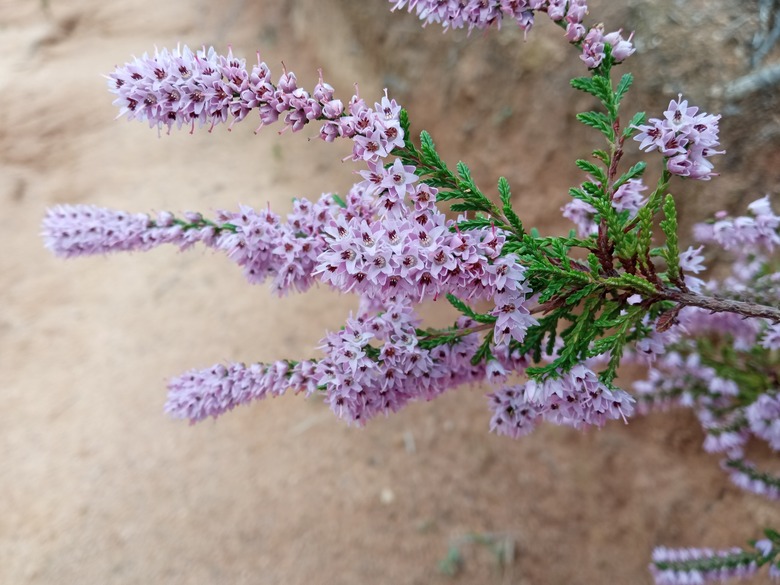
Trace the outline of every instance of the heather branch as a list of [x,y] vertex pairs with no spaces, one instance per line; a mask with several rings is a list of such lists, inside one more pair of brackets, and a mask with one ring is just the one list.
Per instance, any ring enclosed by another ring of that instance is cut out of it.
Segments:
[[[626,348],[636,344],[632,355],[660,362],[670,354],[698,357],[678,366],[679,374],[658,384],[656,398],[693,397],[711,418],[704,422],[709,438],[731,449],[726,466],[739,486],[778,498],[779,479],[757,470],[732,449],[750,432],[776,447],[780,442],[766,422],[780,414],[776,361],[780,344],[780,327],[738,316],[780,321],[780,308],[748,298],[730,299],[697,294],[704,282],[691,276],[704,269],[697,249],[680,253],[675,199],[666,193],[671,175],[707,180],[716,175],[707,157],[718,153],[718,116],[700,112],[681,97],[671,102],[661,121],[638,113],[622,128],[618,110],[634,78],[628,73],[612,84],[611,69],[635,52],[630,38],[581,24],[588,11],[584,1],[532,3],[564,29],[590,73],[572,81],[572,86],[597,98],[604,110],[579,113],[577,119],[603,134],[609,147],[575,163],[589,177],[571,192],[580,237],[541,237],[535,228],[527,232],[512,206],[509,182],[501,177],[495,203],[479,189],[464,162],[449,170],[427,132],[421,133],[419,149],[410,138],[408,114],[386,95],[372,110],[356,93],[345,107],[322,77],[310,95],[286,69],[276,84],[262,61],[249,70],[244,61],[215,51],[164,50],[117,69],[109,78],[122,113],[167,128],[242,121],[253,111],[263,126],[281,121],[285,129],[300,130],[313,121],[324,122],[319,137],[328,142],[342,136],[353,140],[352,161],[364,160],[370,168],[344,199],[327,195],[315,203],[299,200],[286,222],[270,211],[220,212],[215,222],[196,214],[132,215],[90,206],[61,206],[50,211],[43,225],[48,247],[63,256],[150,249],[166,242],[185,248],[197,242],[225,251],[255,283],[273,275],[276,291],[305,290],[317,280],[363,297],[362,313],[323,339],[324,359],[247,365],[238,363],[190,372],[171,381],[167,411],[194,421],[218,415],[238,405],[288,391],[322,392],[337,416],[361,425],[377,414],[395,412],[411,400],[430,399],[451,387],[478,380],[505,381],[508,369],[530,375],[526,386],[504,386],[491,395],[491,431],[515,437],[529,433],[540,419],[573,426],[594,425],[632,416],[634,398],[612,385]],[[780,534],[767,532],[768,539],[754,544],[755,551],[656,551],[653,570],[661,582],[693,582],[686,577],[747,575],[780,554]],[[527,1],[466,3],[453,0],[390,0],[448,28],[487,28],[511,16],[526,33],[534,21]],[[772,250],[780,244],[779,219],[762,199],[751,208],[756,221],[723,223],[710,236],[728,249],[747,244]],[[620,173],[625,140],[635,135],[642,151],[658,150],[666,165],[654,191],[643,205],[645,162]],[[462,315],[454,325],[440,329],[421,329],[413,304],[445,295]],[[705,309],[684,314],[685,327],[701,317],[700,330],[688,329],[677,343],[665,335],[686,305]],[[663,209],[663,241],[652,249],[654,225]],[[463,215],[453,222],[434,205],[434,200]],[[589,359],[609,359],[600,376],[590,370]],[[759,299],[770,298],[777,284],[767,277]],[[491,308],[481,314],[466,302],[488,301]],[[710,340],[724,321],[725,342]],[[758,278],[773,276],[769,263]],[[586,262],[571,251],[586,250]]]

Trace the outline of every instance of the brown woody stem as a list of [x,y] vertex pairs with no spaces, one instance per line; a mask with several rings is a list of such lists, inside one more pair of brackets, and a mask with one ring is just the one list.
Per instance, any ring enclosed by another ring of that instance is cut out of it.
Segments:
[[780,322],[780,308],[749,302],[705,296],[693,293],[666,289],[658,294],[662,299],[674,301],[684,306],[696,306],[714,312],[727,312],[736,313],[748,317],[766,318],[776,322]]

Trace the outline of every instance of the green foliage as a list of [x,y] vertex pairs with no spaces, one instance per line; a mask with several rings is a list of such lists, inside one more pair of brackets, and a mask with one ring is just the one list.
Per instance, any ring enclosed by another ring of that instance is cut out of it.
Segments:
[[581,77],[572,79],[570,82],[573,88],[587,93],[593,96],[603,103],[611,103],[614,98],[610,81],[599,75],[595,75],[592,77]]
[[498,183],[498,189],[500,198],[503,205],[503,213],[509,224],[513,229],[516,236],[522,238],[525,232],[522,222],[512,207],[511,198],[511,193],[509,183],[505,177],[500,177]]
[[617,189],[626,183],[630,180],[635,179],[642,176],[646,168],[646,162],[638,162],[622,175],[620,177],[613,185],[613,189]]
[[414,165],[423,182],[439,190],[436,201],[457,201],[450,206],[452,211],[463,213],[468,212],[481,212],[489,214],[502,224],[506,223],[500,211],[491,200],[483,194],[474,181],[470,171],[465,163],[459,162],[456,166],[457,174],[452,172],[441,158],[429,133],[423,131],[420,136],[420,149],[410,143],[397,153],[404,163]]
[[591,111],[577,114],[576,117],[581,123],[598,130],[609,140],[614,140],[614,133],[611,125],[609,119],[605,113]]
[[607,181],[607,177],[606,172],[602,168],[595,164],[585,160],[579,159],[575,163],[582,171],[591,175],[596,179],[602,184],[605,184]]
[[334,201],[338,206],[342,208],[346,208],[347,207],[347,203],[337,194],[333,194],[332,196]]
[[[194,230],[192,229],[199,230],[207,227],[209,228],[213,228],[217,235],[222,232],[229,232],[234,233],[238,230],[237,226],[231,223],[218,224],[206,218],[201,217],[198,219],[189,221],[184,219],[176,218],[173,219],[172,223],[179,226],[185,231]],[[150,220],[150,227],[159,227],[156,222]]]
[[681,276],[679,262],[679,256],[680,256],[677,232],[678,230],[677,214],[674,200],[671,194],[667,194],[663,207],[665,219],[660,222],[660,226],[666,238],[666,245],[662,253],[667,265],[667,276],[669,280],[676,283],[681,281]]
[[768,528],[764,530],[765,536],[776,545],[780,545],[780,533],[774,529]]
[[447,294],[446,297],[449,302],[459,311],[464,315],[480,323],[494,323],[498,319],[494,316],[489,314],[482,314],[476,312],[464,302],[451,294]]
[[475,366],[478,365],[484,361],[486,363],[492,359],[495,359],[491,351],[491,347],[493,346],[493,332],[491,329],[485,336],[484,340],[475,353],[471,360],[471,364]]
[[[646,164],[640,161],[621,173],[619,167],[624,142],[645,119],[644,113],[636,113],[624,129],[619,122],[619,108],[634,81],[630,73],[622,76],[614,89],[610,76],[613,62],[609,51],[604,63],[587,77],[572,79],[572,87],[595,97],[604,110],[583,112],[576,116],[582,123],[601,132],[608,147],[592,151],[592,158],[576,160],[577,167],[589,177],[580,185],[569,190],[569,194],[594,208],[598,235],[578,239],[573,232],[566,237],[542,237],[536,228],[527,231],[512,205],[512,193],[506,177],[498,179],[496,204],[477,185],[467,165],[460,161],[452,171],[441,158],[430,135],[422,131],[418,148],[408,140],[398,154],[405,164],[414,164],[422,181],[438,190],[437,202],[449,202],[451,211],[464,214],[453,229],[464,231],[492,228],[501,229],[506,239],[501,254],[515,254],[525,269],[526,281],[536,298],[537,324],[529,328],[522,343],[510,342],[510,348],[532,356],[536,362],[552,354],[558,339],[563,342],[552,362],[527,369],[530,376],[539,379],[565,371],[587,358],[609,352],[610,360],[599,376],[605,384],[612,385],[626,345],[652,333],[648,323],[666,311],[674,310],[674,303],[662,300],[665,287],[680,286],[677,216],[672,196],[665,194],[671,175],[665,170],[648,200],[633,218],[627,211],[618,212],[611,201],[617,189],[647,172]],[[462,314],[472,319],[485,334],[474,359],[474,364],[492,359],[492,326],[497,317],[478,312],[457,297],[448,294],[448,301]],[[454,328],[420,331],[422,347],[456,343],[469,331]],[[665,241],[653,248],[654,230],[663,206],[663,219],[659,224]],[[659,273],[654,264],[656,257],[665,260],[666,272]],[[626,299],[638,293],[644,301],[630,306]],[[408,116],[402,111],[401,125],[408,137]],[[670,313],[667,318],[672,321],[676,313]]]
[[[495,225],[494,221],[488,217],[483,216],[479,216],[473,219],[465,220],[460,221],[457,225],[459,230],[464,231],[479,229]],[[451,208],[455,208],[458,204],[454,204]],[[458,209],[452,209],[456,211]]]
[[622,137],[625,139],[630,137],[637,129],[634,128],[645,123],[646,117],[645,112],[639,112],[634,115],[629,123],[622,133]]
[[591,252],[588,255],[588,264],[590,272],[594,274],[598,274],[600,267],[599,261],[596,255]]
[[649,258],[650,246],[651,246],[653,230],[653,221],[654,217],[652,211],[647,204],[639,210],[637,215],[638,223],[637,252],[641,260]]
[[638,292],[651,297],[657,293],[657,289],[645,279],[629,273],[624,273],[618,277],[606,278],[605,282],[612,287],[626,290],[630,292]]
[[617,374],[617,370],[620,364],[625,347],[629,340],[630,334],[644,315],[644,310],[637,307],[631,307],[621,317],[610,322],[616,329],[615,333],[602,338],[593,343],[592,350],[592,355],[597,356],[610,352],[610,359],[606,368],[599,375],[601,381],[610,387]]
[[597,159],[601,161],[605,165],[609,165],[610,159],[610,155],[606,152],[602,150],[593,150],[593,156]]
[[622,77],[616,89],[614,96],[614,104],[619,105],[626,94],[630,88],[633,82],[633,75],[630,73],[625,73]]
[[435,145],[430,135],[427,131],[422,131],[420,137],[420,149],[424,157],[423,161],[428,167],[446,169],[446,165],[440,157],[436,150]]
[[399,116],[399,122],[404,135],[405,149],[415,148],[411,140],[410,123],[409,117],[408,113],[406,109],[401,109]]
[[[645,175],[647,164],[640,161],[629,168],[621,167],[625,143],[647,119],[644,112],[635,113],[624,126],[618,113],[633,83],[633,76],[626,72],[613,86],[611,46],[606,44],[604,61],[587,76],[572,79],[571,86],[594,97],[599,105],[576,116],[581,123],[600,132],[607,145],[575,163],[587,177],[568,194],[591,207],[597,234],[584,236],[543,237],[535,227],[527,231],[512,205],[512,194],[506,177],[498,179],[498,201],[492,200],[479,189],[467,165],[460,161],[451,171],[441,159],[428,132],[421,133],[419,150],[410,139],[408,115],[402,110],[401,125],[405,134],[405,146],[397,152],[405,164],[414,164],[422,181],[438,190],[437,201],[450,203],[450,210],[463,214],[452,229],[462,231],[495,229],[506,239],[500,254],[515,254],[525,271],[525,283],[536,306],[528,307],[536,319],[521,342],[510,340],[509,349],[531,358],[535,364],[525,371],[530,378],[538,380],[556,378],[588,358],[605,355],[609,358],[598,377],[607,387],[614,388],[621,359],[629,345],[672,326],[691,295],[681,273],[678,217],[674,197],[667,192],[672,174],[664,168],[645,204],[635,213],[616,210],[613,200],[619,188]],[[758,346],[747,350],[736,350],[732,339],[713,336],[692,340],[703,365],[712,369],[718,377],[735,382],[739,394],[711,402],[712,419],[723,423],[708,429],[708,433],[743,432],[747,424],[743,409],[777,385],[778,355]],[[468,327],[418,330],[419,342],[423,348],[458,344],[465,336],[484,333],[471,364],[483,364],[495,359],[493,332],[497,317],[477,310],[454,295],[446,295],[449,303],[474,323]],[[773,543],[773,550],[733,550],[721,556],[654,563],[658,569],[684,572],[726,570],[778,562],[780,533],[768,529],[765,534]],[[780,489],[780,478],[761,471],[741,459],[731,459],[725,465],[758,482]],[[712,399],[713,390],[696,381],[683,388],[668,388],[662,397],[677,398],[684,392],[696,400],[706,395]],[[463,558],[458,546],[452,546],[440,566],[441,571],[454,576],[461,569]],[[492,544],[492,540],[476,537],[473,542]],[[685,353],[693,350],[689,346],[677,349]]]

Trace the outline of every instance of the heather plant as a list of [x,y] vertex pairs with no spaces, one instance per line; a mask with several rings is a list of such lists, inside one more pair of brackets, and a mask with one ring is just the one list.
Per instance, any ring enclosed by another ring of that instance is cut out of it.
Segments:
[[[258,128],[277,124],[296,133],[314,122],[323,141],[350,140],[360,179],[346,194],[296,199],[286,218],[265,207],[220,211],[208,218],[197,212],[143,214],[84,205],[61,205],[48,210],[43,229],[47,247],[61,257],[150,249],[167,243],[186,249],[198,243],[222,252],[239,265],[250,284],[268,282],[279,295],[306,291],[318,283],[359,296],[360,304],[341,329],[324,335],[318,358],[249,364],[229,363],[187,372],[169,381],[166,412],[193,422],[222,415],[235,407],[289,391],[322,397],[339,418],[358,426],[464,384],[486,382],[490,431],[513,438],[523,437],[544,421],[581,429],[631,417],[654,408],[690,407],[706,432],[705,450],[724,454],[722,466],[737,486],[772,499],[780,499],[780,478],[745,458],[745,447],[750,438],[765,442],[773,452],[780,450],[780,224],[768,195],[753,202],[743,218],[720,214],[695,228],[695,245],[682,249],[673,187],[682,191],[685,181],[715,178],[713,156],[719,155],[719,116],[702,112],[680,95],[649,120],[642,112],[627,117],[620,111],[634,78],[618,69],[634,52],[631,35],[588,24],[585,0],[390,0],[394,8],[415,12],[424,23],[470,30],[514,24],[528,34],[537,18],[545,15],[558,25],[582,62],[583,76],[571,80],[572,88],[594,97],[594,110],[578,113],[577,119],[603,136],[604,146],[575,163],[584,175],[562,212],[577,228],[562,236],[545,236],[527,227],[513,205],[509,181],[499,178],[494,198],[476,184],[466,163],[449,168],[426,131],[416,139],[410,133],[409,113],[386,93],[371,105],[358,93],[343,101],[322,77],[311,91],[299,87],[295,73],[284,69],[277,79],[260,57],[251,68],[240,58],[211,49],[162,48],[119,67],[107,77],[121,116],[142,121],[161,131],[254,121]],[[772,577],[780,579],[780,534],[769,528],[749,548],[724,550],[657,548],[649,567],[657,583],[699,583],[753,575],[766,564]],[[424,324],[415,307],[425,299],[448,301],[461,315],[450,327],[434,328]],[[734,254],[729,274],[718,279],[703,280],[707,250]],[[664,161],[658,177],[648,178],[646,162],[622,165],[623,153],[632,146]],[[645,366],[645,379],[618,385],[619,367],[626,362]]]

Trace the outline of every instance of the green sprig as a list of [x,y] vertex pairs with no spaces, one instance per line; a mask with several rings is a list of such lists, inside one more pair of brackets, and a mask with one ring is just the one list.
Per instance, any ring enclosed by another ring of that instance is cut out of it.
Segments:
[[682,276],[679,261],[680,255],[678,239],[678,224],[676,207],[673,196],[667,193],[663,206],[665,219],[660,222],[660,226],[666,238],[666,244],[662,253],[667,265],[667,276],[671,282],[675,283],[682,284]]

